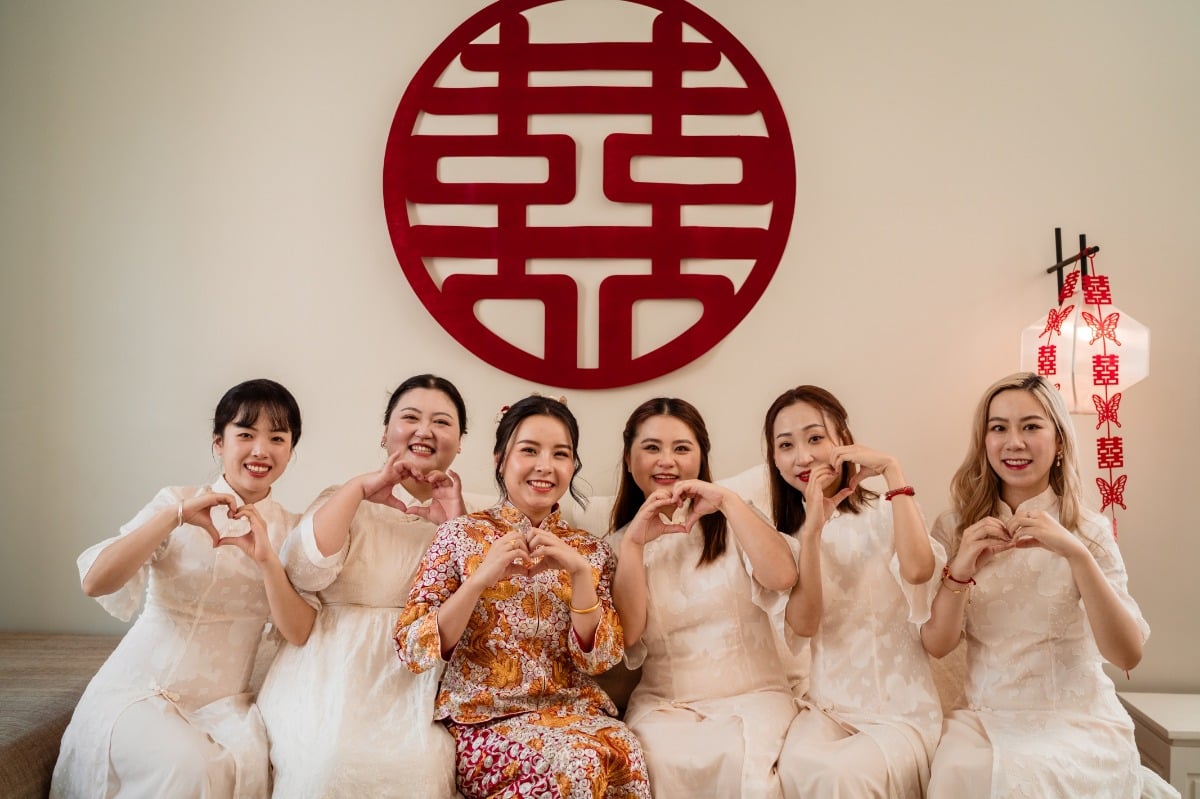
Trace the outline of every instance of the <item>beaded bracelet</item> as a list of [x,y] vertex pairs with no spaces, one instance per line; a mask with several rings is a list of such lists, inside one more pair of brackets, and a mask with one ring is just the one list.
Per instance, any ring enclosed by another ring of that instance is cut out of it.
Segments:
[[580,614],[587,614],[598,610],[601,606],[601,602],[598,598],[594,605],[587,608],[580,609],[575,607],[569,601],[568,604],[570,611]]
[[915,496],[915,488],[909,484],[895,489],[888,490],[884,496],[885,500],[892,501],[895,496],[904,495],[912,497]]

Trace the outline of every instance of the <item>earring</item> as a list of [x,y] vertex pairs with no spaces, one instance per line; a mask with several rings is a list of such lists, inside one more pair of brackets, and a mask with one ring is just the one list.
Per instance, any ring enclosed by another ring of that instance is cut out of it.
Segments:
[[380,447],[386,449],[386,439],[385,437],[381,437],[380,443]]
[[1055,462],[1055,466],[1061,468],[1063,456],[1062,450],[1058,450],[1056,454]]

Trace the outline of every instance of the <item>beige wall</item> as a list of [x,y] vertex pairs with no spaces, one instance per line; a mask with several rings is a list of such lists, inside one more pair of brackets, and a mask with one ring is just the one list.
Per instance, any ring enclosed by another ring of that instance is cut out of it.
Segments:
[[[162,484],[197,483],[214,475],[206,427],[220,391],[242,378],[272,375],[298,394],[307,421],[298,456],[277,490],[284,503],[299,510],[324,486],[378,465],[379,416],[389,389],[407,374],[433,369],[457,381],[469,401],[472,429],[458,463],[470,487],[485,491],[496,407],[535,387],[476,360],[444,333],[413,297],[395,261],[381,215],[380,178],[384,141],[398,98],[429,49],[482,3],[76,3],[0,2],[0,426],[3,515],[0,563],[0,629],[97,631],[122,628],[79,591],[73,558],[129,518]],[[1053,226],[1098,242],[1120,304],[1153,331],[1152,377],[1128,393],[1121,412],[1130,479],[1120,535],[1135,593],[1156,632],[1129,688],[1199,690],[1200,537],[1186,503],[1199,449],[1200,366],[1194,301],[1200,286],[1195,229],[1200,213],[1200,6],[1189,2],[833,3],[703,0],[696,4],[725,24],[756,55],[782,98],[796,143],[799,194],[791,241],[769,293],[738,329],[700,361],[652,383],[606,392],[567,391],[584,427],[585,474],[599,493],[612,490],[624,415],[648,395],[673,393],[696,401],[711,423],[718,473],[731,474],[760,461],[760,414],[780,389],[803,381],[827,385],[847,402],[859,440],[899,455],[929,517],[945,508],[947,481],[962,455],[971,405],[991,380],[1018,367],[1018,332],[1050,307]],[[597,3],[572,0],[587,14]],[[1077,417],[1086,436],[1093,418]]]

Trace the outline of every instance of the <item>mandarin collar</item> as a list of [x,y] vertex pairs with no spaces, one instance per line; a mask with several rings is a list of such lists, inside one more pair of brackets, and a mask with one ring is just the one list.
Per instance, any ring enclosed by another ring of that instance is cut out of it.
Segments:
[[1014,516],[1016,512],[1023,510],[1036,511],[1051,510],[1056,508],[1059,504],[1059,497],[1054,491],[1052,486],[1048,486],[1044,491],[1020,504],[1017,508],[1010,510],[1007,504],[1002,500],[997,501],[997,517],[1001,522],[1006,522]]
[[[237,501],[237,506],[240,507],[246,504],[244,499],[230,486],[223,473],[212,485],[212,491],[215,493],[223,493],[232,495]],[[263,498],[266,499],[270,497],[270,492],[267,496]]]
[[[524,522],[532,525],[532,521],[520,510],[507,500],[505,500],[493,510],[496,515],[513,525],[518,525]],[[540,526],[541,529],[550,530],[560,526],[561,520],[560,504],[556,503]]]

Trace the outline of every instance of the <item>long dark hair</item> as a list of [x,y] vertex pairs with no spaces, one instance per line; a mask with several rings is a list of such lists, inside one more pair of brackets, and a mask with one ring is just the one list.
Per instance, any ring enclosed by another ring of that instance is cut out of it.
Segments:
[[[642,423],[654,416],[667,416],[679,419],[688,426],[696,438],[701,457],[698,478],[707,482],[712,481],[709,457],[711,442],[704,420],[698,410],[684,399],[659,397],[644,402],[635,409],[627,420],[623,432],[622,476],[610,518],[610,526],[613,531],[629,523],[646,500],[644,493],[634,480],[628,465],[634,440]],[[712,513],[701,518],[700,523],[704,541],[703,549],[697,565],[710,563],[723,554],[726,548],[727,520],[722,513]]]
[[558,400],[538,395],[531,395],[518,401],[504,411],[497,426],[494,450],[495,462],[495,478],[502,498],[506,498],[507,494],[501,470],[509,442],[522,421],[532,416],[544,415],[561,421],[566,428],[570,437],[574,467],[569,487],[570,494],[582,507],[586,507],[587,499],[576,486],[576,478],[583,467],[578,453],[579,437],[579,428],[577,420],[564,403]]
[[[768,461],[770,498],[774,522],[777,530],[793,536],[803,524],[806,517],[804,495],[784,480],[774,461],[774,428],[777,417],[786,407],[802,402],[816,407],[834,428],[828,432],[836,435],[842,445],[853,444],[854,440],[848,424],[848,414],[843,406],[831,392],[817,386],[802,385],[784,392],[774,400],[767,412],[763,429]],[[860,485],[838,505],[839,510],[857,514],[879,495]],[[839,477],[839,486],[846,486],[855,472],[855,466],[848,461],[842,464]]]
[[220,438],[230,423],[245,427],[254,427],[260,415],[265,414],[273,430],[288,431],[291,435],[291,444],[294,449],[300,440],[302,424],[299,406],[291,392],[279,383],[268,379],[253,379],[238,384],[226,391],[217,404],[213,419],[213,438]]
[[453,383],[446,379],[432,374],[421,374],[410,377],[401,383],[392,393],[387,404],[383,420],[385,428],[389,423],[391,415],[402,396],[410,390],[421,388],[440,391],[448,397],[454,405],[458,413],[460,429],[459,434],[464,436],[467,432],[467,417],[465,403],[460,393]]

